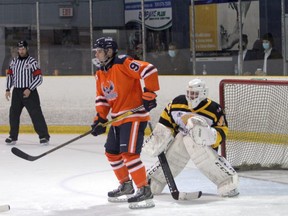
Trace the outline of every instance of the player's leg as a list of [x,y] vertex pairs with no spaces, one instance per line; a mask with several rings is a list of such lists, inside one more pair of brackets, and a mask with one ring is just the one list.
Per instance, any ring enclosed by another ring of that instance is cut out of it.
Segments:
[[41,144],[45,145],[49,144],[49,142],[50,136],[48,132],[48,128],[42,111],[40,104],[40,100],[39,95],[37,90],[33,90],[35,91],[32,91],[29,97],[23,99],[23,103],[27,110],[30,116],[34,127],[37,134],[38,134],[40,141]]
[[140,157],[141,149],[142,151],[142,146],[144,139],[144,132],[148,122],[140,122],[136,121],[134,122],[129,122],[119,126],[120,130],[120,150],[123,160],[124,158],[124,163],[132,179],[138,190],[136,194],[132,197],[128,199],[128,203],[139,202],[146,200],[150,200],[154,197],[151,192],[150,187],[148,184],[146,176],[146,170],[144,165]]
[[119,137],[120,131],[119,127],[111,126],[108,133],[107,140],[105,146],[105,154],[112,168],[114,173],[118,180],[120,184],[118,188],[108,192],[108,200],[112,202],[116,202],[127,201],[127,197],[122,195],[130,195],[134,193],[133,183],[129,176],[128,170],[124,163],[124,161],[120,152],[120,139]]
[[21,89],[14,88],[12,93],[12,97],[10,109],[9,114],[10,132],[10,136],[4,141],[8,144],[16,144],[16,142],[18,139],[19,130],[20,120],[20,116],[24,107],[22,102],[23,96],[23,90]]

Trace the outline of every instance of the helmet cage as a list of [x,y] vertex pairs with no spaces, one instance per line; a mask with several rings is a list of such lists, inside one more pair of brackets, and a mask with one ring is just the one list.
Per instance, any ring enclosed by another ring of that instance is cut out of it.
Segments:
[[201,102],[207,98],[208,92],[208,88],[205,87],[205,82],[199,79],[193,79],[195,80],[190,81],[186,91],[186,100],[187,98],[189,108],[192,109],[196,108]]

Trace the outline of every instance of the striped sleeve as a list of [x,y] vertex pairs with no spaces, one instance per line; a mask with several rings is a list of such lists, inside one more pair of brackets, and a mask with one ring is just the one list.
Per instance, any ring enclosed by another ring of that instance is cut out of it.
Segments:
[[126,70],[123,70],[127,75],[134,78],[135,79],[140,79],[144,80],[145,86],[148,90],[149,91],[157,91],[160,89],[159,85],[158,76],[158,72],[157,68],[153,65],[147,62],[138,60],[134,60],[133,58],[126,57],[122,65],[124,65],[125,69]]
[[[99,116],[103,119],[107,119],[108,114],[110,110],[110,106],[104,96],[97,96],[95,101],[95,105],[96,113],[98,113]],[[97,114],[94,119],[94,121],[97,120]]]
[[30,83],[29,88],[29,89],[33,91],[34,90],[39,86],[42,84],[43,80],[42,73],[38,65],[38,62],[33,58],[31,58],[31,63],[30,61],[33,78],[33,81]]
[[148,64],[148,66],[147,64],[141,73],[141,78],[144,79],[152,74],[157,73],[158,73],[158,72],[155,66],[151,64]]
[[7,75],[6,90],[10,90],[12,88],[13,84],[13,75],[8,73]]
[[32,82],[29,87],[30,90],[32,91],[36,89],[36,88],[42,84],[43,80],[43,78],[41,74],[36,76],[35,76]]
[[[98,76],[98,72],[97,71],[95,76],[96,80],[96,94],[95,107],[96,113],[98,113],[101,118],[106,119],[107,119],[107,116],[110,110],[110,106],[107,100],[103,94],[101,92],[101,83]],[[94,121],[97,120],[97,116],[95,116]]]
[[13,84],[13,72],[11,68],[11,65],[14,64],[15,59],[13,59],[10,64],[9,67],[9,69],[7,71],[7,76],[6,74],[7,78],[6,85],[6,90],[10,90],[12,88]]
[[158,77],[158,72],[157,68],[153,65],[147,62],[143,62],[145,63],[143,69],[140,74],[141,78],[144,80],[145,86],[149,91],[158,91],[160,89]]

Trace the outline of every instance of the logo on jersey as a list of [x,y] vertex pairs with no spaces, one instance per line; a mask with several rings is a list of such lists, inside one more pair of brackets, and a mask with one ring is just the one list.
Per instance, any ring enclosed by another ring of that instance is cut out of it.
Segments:
[[24,69],[28,69],[26,70],[30,69],[30,65],[29,64],[25,64],[24,67]]
[[102,83],[101,84],[101,88],[104,95],[107,100],[112,100],[116,99],[118,95],[116,91],[115,93],[115,86],[113,82],[111,81],[107,81]]

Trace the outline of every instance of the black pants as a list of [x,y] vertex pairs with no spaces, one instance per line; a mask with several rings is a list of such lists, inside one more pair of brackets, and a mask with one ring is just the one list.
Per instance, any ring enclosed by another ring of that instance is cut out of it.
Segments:
[[50,137],[48,131],[47,125],[45,120],[41,109],[39,96],[37,90],[31,91],[31,95],[27,98],[23,98],[23,93],[25,89],[23,88],[14,88],[12,94],[12,100],[11,104],[9,117],[10,125],[10,136],[13,140],[17,140],[18,138],[19,129],[20,121],[20,116],[24,106],[26,108],[31,118],[34,128],[36,132],[39,136],[39,139],[43,138],[47,138],[49,140]]

